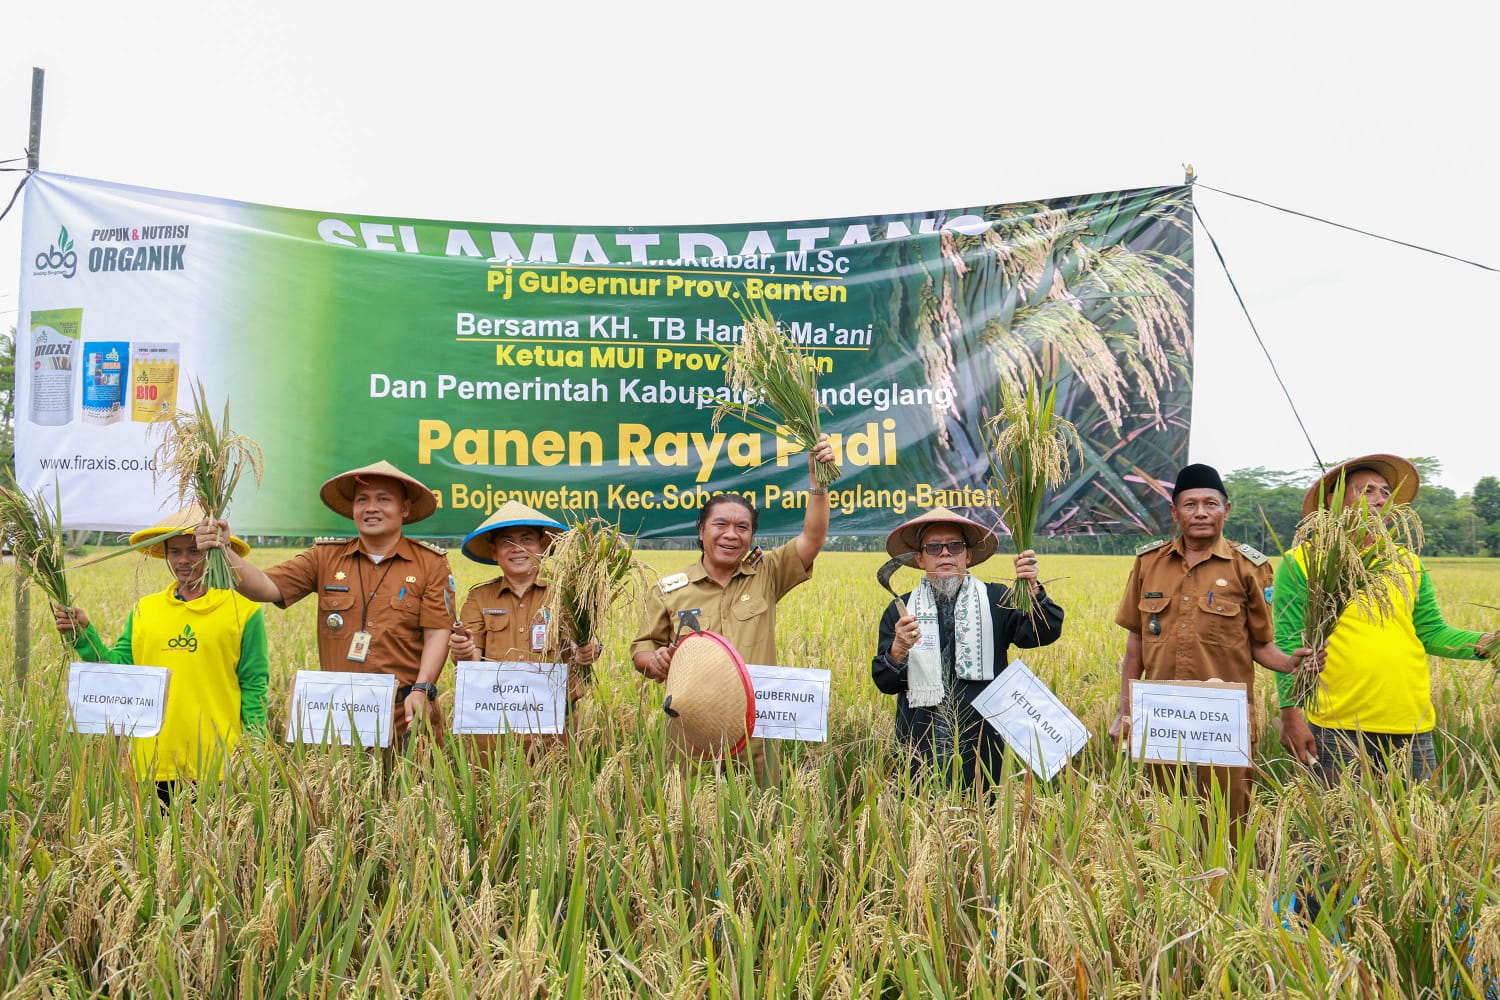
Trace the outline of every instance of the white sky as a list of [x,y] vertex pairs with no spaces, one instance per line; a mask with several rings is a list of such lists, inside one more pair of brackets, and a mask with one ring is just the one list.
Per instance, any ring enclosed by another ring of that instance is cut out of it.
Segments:
[[[27,143],[31,66],[47,69],[42,168],[55,172],[305,209],[507,223],[665,224],[787,220],[947,208],[1179,182],[1189,161],[1203,182],[1500,266],[1500,127],[1495,6],[1476,3],[1326,5],[1278,0],[1254,5],[1077,3],[654,3],[595,4],[107,3],[13,3],[0,21],[0,159],[21,155]],[[1376,450],[1439,458],[1445,484],[1466,493],[1481,475],[1497,474],[1497,274],[1307,222],[1199,189],[1198,201],[1325,461]],[[1303,468],[1312,459],[1200,228],[1197,241],[1196,376],[1191,458],[1221,467]],[[20,205],[0,223],[0,324],[17,324]],[[0,173],[0,208],[21,175]]]

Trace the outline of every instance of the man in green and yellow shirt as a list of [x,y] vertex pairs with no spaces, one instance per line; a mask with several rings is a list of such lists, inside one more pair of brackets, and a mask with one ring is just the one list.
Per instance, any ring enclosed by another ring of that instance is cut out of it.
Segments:
[[[1482,634],[1453,627],[1443,620],[1428,573],[1414,553],[1410,555],[1401,580],[1387,583],[1393,613],[1384,617],[1353,602],[1344,612],[1329,639],[1317,710],[1303,709],[1294,698],[1295,682],[1288,674],[1277,677],[1281,708],[1281,743],[1297,760],[1310,766],[1321,781],[1332,784],[1345,768],[1367,756],[1379,765],[1390,753],[1409,749],[1412,778],[1423,781],[1437,765],[1433,733],[1435,720],[1428,655],[1473,661],[1495,644],[1496,633]],[[1396,456],[1377,454],[1353,459],[1335,467],[1310,488],[1304,502],[1304,517],[1326,502],[1341,477],[1345,483],[1344,503],[1350,507],[1363,501],[1377,509],[1390,501],[1406,504],[1416,495],[1420,481],[1412,463]],[[1303,551],[1298,548],[1285,557],[1275,574],[1273,598],[1277,644],[1285,651],[1302,644],[1307,588]]]
[[[137,774],[155,779],[164,802],[180,779],[217,779],[222,773],[223,759],[245,730],[264,731],[268,672],[267,640],[261,607],[231,591],[207,589],[202,583],[202,561],[191,528],[203,518],[200,510],[193,506],[131,536],[134,545],[182,528],[190,529],[144,551],[165,561],[174,578],[170,587],[139,599],[114,645],[107,645],[81,609],[54,607],[57,628],[79,657],[87,661],[164,667],[172,671],[163,722],[159,735],[132,740],[132,754]],[[230,544],[243,556],[250,547],[237,537]]]

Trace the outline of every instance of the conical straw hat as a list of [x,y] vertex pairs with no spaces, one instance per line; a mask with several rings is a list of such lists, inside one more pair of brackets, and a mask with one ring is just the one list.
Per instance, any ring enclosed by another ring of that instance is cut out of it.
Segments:
[[474,562],[496,566],[492,534],[502,529],[516,527],[537,527],[546,539],[566,530],[565,525],[518,501],[510,500],[505,503],[478,527],[464,537],[461,547],[463,554]]
[[1304,517],[1314,512],[1335,489],[1340,478],[1345,476],[1350,469],[1369,468],[1380,473],[1387,481],[1392,491],[1391,503],[1410,503],[1419,490],[1420,482],[1418,472],[1412,463],[1398,456],[1386,454],[1372,454],[1348,460],[1332,468],[1310,487],[1304,497],[1303,510]]
[[430,516],[436,509],[436,499],[430,490],[421,482],[399,470],[389,462],[382,460],[366,466],[342,473],[327,480],[320,489],[320,497],[327,507],[346,518],[353,518],[353,503],[358,481],[374,477],[385,477],[402,482],[411,505],[409,513],[403,520],[403,524],[413,524]]
[[[136,545],[184,527],[193,528],[204,519],[204,512],[198,504],[194,503],[177,511],[150,527],[139,530],[129,536],[129,544]],[[231,536],[230,543],[234,551],[242,557],[247,556],[251,550],[250,545],[237,536]],[[147,555],[160,559],[165,559],[165,542],[141,550]],[[188,537],[193,532],[187,532]]]
[[889,534],[886,547],[888,554],[893,557],[918,550],[923,532],[935,525],[949,525],[959,529],[969,546],[971,567],[982,563],[994,554],[998,546],[998,539],[994,531],[945,507],[936,507],[906,522]]
[[755,726],[755,697],[749,674],[741,656],[727,639],[717,633],[704,631],[691,633],[681,640],[673,656],[665,686],[664,712],[668,715],[667,726],[669,736],[679,745],[701,756],[714,758],[732,755],[743,749]]

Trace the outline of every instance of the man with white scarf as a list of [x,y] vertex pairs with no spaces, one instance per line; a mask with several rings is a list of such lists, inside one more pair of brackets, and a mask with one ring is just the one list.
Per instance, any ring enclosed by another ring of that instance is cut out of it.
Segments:
[[915,551],[915,566],[926,574],[914,591],[889,604],[880,623],[877,653],[872,661],[872,676],[880,691],[898,696],[894,729],[899,743],[910,750],[913,773],[928,765],[953,774],[962,786],[984,785],[999,776],[1005,743],[972,707],[973,700],[1008,663],[1007,647],[1033,648],[1047,645],[1059,638],[1064,614],[1038,582],[1038,559],[1030,549],[1015,557],[1015,576],[1034,595],[1030,614],[1016,610],[1009,586],[980,581],[968,571],[994,554],[999,543],[992,530],[940,506],[902,525],[888,536],[887,552],[894,557]]

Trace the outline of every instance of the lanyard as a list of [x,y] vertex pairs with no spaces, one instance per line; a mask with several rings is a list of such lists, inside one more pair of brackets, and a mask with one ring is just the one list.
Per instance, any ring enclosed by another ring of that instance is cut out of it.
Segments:
[[361,599],[363,603],[360,621],[360,629],[369,628],[368,609],[385,578],[394,564],[395,560],[393,556],[387,556],[387,564],[376,584],[367,597],[365,591],[363,576],[363,561],[356,561],[357,573],[361,589]]

